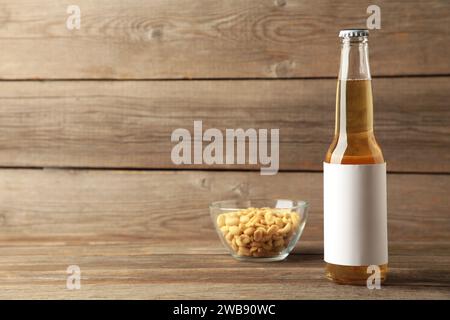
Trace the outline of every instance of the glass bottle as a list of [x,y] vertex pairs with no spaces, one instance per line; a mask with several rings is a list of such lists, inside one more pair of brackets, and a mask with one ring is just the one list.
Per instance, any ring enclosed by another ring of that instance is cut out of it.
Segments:
[[386,279],[387,269],[386,174],[385,163],[381,149],[376,141],[373,129],[373,112],[372,91],[368,49],[368,31],[361,29],[341,30],[339,35],[341,39],[341,58],[336,97],[335,135],[326,155],[324,166],[324,207],[326,278],[341,284],[358,284],[365,285],[369,276],[368,265],[375,265],[378,269],[381,284]]

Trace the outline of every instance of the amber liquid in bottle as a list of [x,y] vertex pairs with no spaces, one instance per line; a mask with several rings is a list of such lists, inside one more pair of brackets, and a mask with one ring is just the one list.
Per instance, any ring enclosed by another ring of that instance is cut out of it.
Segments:
[[[336,103],[336,123],[334,139],[326,155],[325,162],[333,164],[377,164],[384,163],[383,154],[375,139],[373,128],[373,108],[371,80],[368,59],[367,37],[358,39],[344,39],[342,44],[341,67],[337,86]],[[348,266],[326,263],[326,277],[335,282],[341,284],[366,285],[368,275],[366,266]],[[385,282],[388,269],[387,264],[379,265],[380,271],[380,281]]]

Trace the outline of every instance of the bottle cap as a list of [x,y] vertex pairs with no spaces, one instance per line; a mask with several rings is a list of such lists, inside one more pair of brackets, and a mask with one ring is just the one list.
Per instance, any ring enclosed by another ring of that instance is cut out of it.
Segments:
[[366,29],[344,29],[339,32],[339,37],[342,38],[363,37],[365,37],[369,36],[369,31]]

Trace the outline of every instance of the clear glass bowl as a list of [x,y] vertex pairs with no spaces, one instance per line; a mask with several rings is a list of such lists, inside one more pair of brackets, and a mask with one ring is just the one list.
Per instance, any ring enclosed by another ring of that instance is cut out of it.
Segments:
[[296,200],[276,199],[272,200],[266,199],[257,199],[253,200],[229,200],[213,202],[210,206],[210,212],[216,231],[223,244],[235,259],[247,261],[277,261],[285,259],[295,246],[301,235],[307,221],[308,205],[307,201]]

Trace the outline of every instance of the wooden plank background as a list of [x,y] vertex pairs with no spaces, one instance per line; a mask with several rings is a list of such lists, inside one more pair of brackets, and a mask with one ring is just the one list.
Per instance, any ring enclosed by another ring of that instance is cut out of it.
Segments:
[[[159,171],[59,170],[55,169],[39,170],[12,169],[3,171],[0,183],[0,239],[9,239],[13,241],[26,241],[30,238],[40,242],[51,239],[80,242],[111,241],[115,239],[123,241],[182,241],[195,241],[208,240],[218,242],[212,226],[208,208],[210,202],[222,199],[246,197],[255,198],[270,198],[307,199],[310,203],[310,216],[303,240],[321,241],[323,237],[322,230],[322,173],[280,173],[274,176],[262,176],[257,172]],[[437,239],[450,243],[448,205],[449,175],[415,175],[391,174],[389,178],[389,238],[393,241],[432,241]]]
[[[450,165],[450,2],[437,0],[373,1],[219,0],[97,0],[2,0],[0,10],[0,298],[212,298],[254,298],[299,298],[449,298],[450,217],[449,213]],[[370,54],[374,91],[376,135],[388,163],[390,278],[385,291],[336,286],[323,280],[322,231],[322,160],[333,135],[336,76],[339,64],[339,28],[366,27],[367,7],[373,3],[381,7],[381,29],[370,31]],[[252,265],[238,263],[227,257],[214,232],[207,208],[212,200],[243,197],[302,198],[312,203],[306,230],[293,255],[282,264],[256,265],[259,271],[271,274],[266,284],[260,284]],[[280,128],[280,163],[282,172],[275,176],[260,176],[256,166],[174,166],[170,160],[170,133],[177,128],[193,129],[193,120],[202,120],[205,128]],[[72,292],[65,290],[65,269],[70,263],[83,265],[83,290]],[[81,30],[66,29],[67,6],[74,4],[81,7]]]
[[[284,170],[321,170],[324,156],[334,134],[335,92],[336,80],[316,80],[198,81],[125,81],[3,82],[0,86],[0,151],[0,165],[8,167],[96,167],[119,168],[178,168],[201,167],[206,169],[229,168],[250,169],[258,166],[196,165],[178,167],[170,159],[172,147],[177,143],[170,142],[171,132],[178,128],[187,128],[193,136],[193,120],[202,120],[204,129],[212,127],[220,129],[224,134],[226,128],[280,128],[280,167]],[[389,172],[450,172],[450,82],[448,77],[416,78],[374,79],[376,134],[388,163]]]
[[[66,9],[74,1],[64,0],[4,0],[0,6],[0,38],[2,49],[0,53],[0,77],[4,79],[64,79],[68,78],[135,79],[248,78],[336,77],[339,60],[337,33],[340,28],[366,27],[367,8],[373,1],[350,0],[343,2],[324,0],[311,1],[289,0],[230,0],[226,1],[140,0],[79,0],[75,3],[81,7],[81,30],[69,30],[65,27]],[[382,25],[380,30],[372,33],[371,63],[374,76],[450,74],[450,61],[447,56],[450,49],[450,9],[447,2],[438,0],[424,1],[419,0],[393,1],[375,1],[382,9]]]

